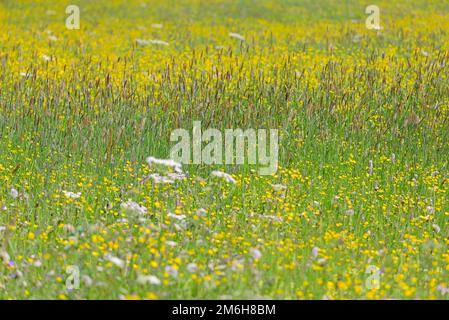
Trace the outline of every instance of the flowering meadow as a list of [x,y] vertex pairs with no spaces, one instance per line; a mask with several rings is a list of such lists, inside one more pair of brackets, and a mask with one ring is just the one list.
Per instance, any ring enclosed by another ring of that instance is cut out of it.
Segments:
[[[448,0],[347,1],[329,0],[126,0],[67,1],[47,0],[6,0],[0,2],[0,299],[448,299],[449,293],[449,6]],[[170,160],[171,132],[179,128],[190,130],[194,121],[201,121],[203,128],[277,129],[279,133],[278,171],[270,175],[260,175],[256,164],[185,164]],[[379,8],[379,26],[368,28],[366,7],[371,4]],[[70,4],[79,8],[79,28],[69,28]]]

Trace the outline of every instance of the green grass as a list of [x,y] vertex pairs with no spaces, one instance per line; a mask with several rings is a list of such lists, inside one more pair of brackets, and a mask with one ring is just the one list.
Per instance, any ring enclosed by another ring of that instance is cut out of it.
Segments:
[[[4,260],[0,267],[0,298],[88,299],[149,298],[172,299],[260,298],[289,299],[353,298],[358,299],[444,299],[449,261],[447,220],[449,215],[449,133],[447,28],[449,24],[447,1],[380,1],[382,32],[365,30],[365,3],[358,1],[282,1],[150,1],[144,8],[139,1],[80,1],[82,30],[65,30],[65,3],[50,0],[37,4],[27,1],[4,1],[0,6],[0,209],[0,251]],[[165,174],[164,168],[149,169],[144,162],[147,156],[166,158],[171,147],[169,135],[176,127],[190,130],[195,120],[201,120],[203,128],[274,128],[280,131],[279,172],[273,176],[258,176],[254,166],[184,165],[188,178],[169,186],[140,182],[152,169]],[[66,267],[74,265],[80,269],[80,289],[68,291]],[[366,287],[368,265],[381,269],[379,290]],[[149,210],[142,218],[120,208],[130,198]],[[237,178],[235,186],[209,176],[212,170],[223,170]],[[164,39],[170,46],[138,46],[137,39]],[[142,283],[142,275],[154,275],[162,284]],[[82,192],[80,199],[65,198],[63,191]],[[230,31],[245,35],[244,43],[227,36]],[[169,216],[169,212],[187,216],[181,221]],[[16,200],[10,195],[12,187],[19,191]],[[287,188],[279,191],[271,185],[280,183]],[[161,30],[150,26],[155,23],[164,24]],[[373,174],[369,175],[369,162],[373,160]],[[108,261],[117,256],[123,264]],[[57,41],[48,40],[49,33],[57,37]],[[312,254],[313,247],[319,248],[317,257]],[[186,267],[194,262],[199,270]],[[54,58],[44,62],[42,54]],[[31,77],[20,76],[21,72],[31,73]]]

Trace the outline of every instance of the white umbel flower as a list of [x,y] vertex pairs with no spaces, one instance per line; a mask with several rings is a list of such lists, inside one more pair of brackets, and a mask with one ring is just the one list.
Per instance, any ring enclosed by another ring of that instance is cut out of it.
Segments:
[[140,45],[146,46],[147,45],[156,45],[169,46],[169,43],[165,41],[155,39],[151,40],[140,39],[136,39],[137,44]]
[[17,199],[19,195],[18,191],[14,188],[13,187],[10,191],[10,195],[13,199]]
[[81,193],[79,192],[75,193],[70,191],[63,191],[65,190],[62,191],[64,195],[68,198],[75,199],[77,199],[81,197]]
[[245,39],[241,34],[233,32],[230,32],[229,35],[231,37],[237,39],[241,41],[245,41]]
[[218,171],[212,171],[211,174],[213,176],[225,179],[228,182],[235,184],[236,182],[236,180],[230,175],[224,172]]
[[147,157],[146,161],[150,167],[154,164],[159,165],[170,167],[172,167],[176,173],[182,173],[182,164],[171,159],[160,159],[156,158],[149,156],[151,157]]
[[153,275],[139,275],[137,279],[137,282],[141,284],[146,284],[157,285],[157,286],[161,284],[161,280],[155,276]]
[[146,207],[135,202],[131,200],[126,201],[128,202],[121,203],[121,208],[126,211],[131,211],[129,212],[140,214],[138,215],[143,215],[147,214],[147,209]]

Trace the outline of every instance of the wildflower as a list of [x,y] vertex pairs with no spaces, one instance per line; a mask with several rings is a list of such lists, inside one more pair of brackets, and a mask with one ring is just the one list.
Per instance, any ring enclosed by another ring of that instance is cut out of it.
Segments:
[[169,265],[165,267],[165,272],[171,276],[175,278],[178,276],[178,270],[173,266]]
[[70,191],[63,191],[65,190],[62,191],[64,195],[68,198],[75,199],[77,199],[81,197],[81,193],[79,192],[75,193]]
[[130,213],[135,213],[139,215],[143,215],[147,214],[147,209],[146,207],[142,205],[142,206],[135,202],[131,200],[126,201],[128,202],[121,203],[121,208],[125,211],[132,212]]
[[56,41],[59,39],[55,36],[53,35],[49,35],[51,36],[48,36],[48,39],[51,41]]
[[173,218],[179,220],[184,220],[186,217],[186,215],[180,215],[174,214],[169,212],[167,215],[168,217]]
[[245,38],[241,35],[238,33],[230,32],[229,35],[231,37],[237,39],[241,41],[245,41]]
[[13,199],[17,199],[19,195],[18,191],[16,189],[12,188],[10,191],[10,195]]
[[185,174],[176,172],[169,172],[168,174],[167,172],[167,177],[173,180],[182,180],[186,178]]
[[156,173],[155,173],[148,175],[148,179],[149,178],[155,182],[155,183],[160,184],[171,184],[175,182],[173,179],[170,179],[164,176],[160,175]]
[[432,224],[432,226],[433,230],[437,233],[439,233],[441,229],[440,226],[436,224]]
[[155,39],[156,40],[148,40],[140,39],[136,39],[137,44],[140,45],[144,45],[142,46],[149,45],[158,45],[169,46],[169,43],[164,41]]
[[42,59],[46,61],[51,61],[52,59],[52,58],[44,54],[43,56],[42,54]]
[[282,217],[275,216],[271,215],[267,215],[263,216],[264,218],[274,221],[278,222],[282,222],[283,221]]
[[190,263],[187,265],[187,269],[190,273],[194,273],[198,271],[199,269],[196,263]]
[[117,257],[111,256],[107,256],[106,259],[111,262],[115,265],[120,268],[123,268],[125,264],[125,262],[121,259]]
[[235,184],[236,182],[236,180],[230,175],[226,173],[219,171],[212,171],[211,174],[213,176],[223,178],[228,182]]
[[351,209],[346,210],[346,214],[349,216],[350,216],[354,215],[355,211],[354,213],[354,209],[351,208]]
[[153,292],[148,292],[146,295],[147,299],[150,300],[155,300],[157,299],[157,295]]
[[449,288],[448,288],[444,285],[440,284],[435,288],[443,295],[445,295],[449,293]]
[[319,248],[315,246],[314,248],[313,246],[312,253],[312,257],[317,258],[319,254]]
[[275,191],[279,191],[286,190],[287,188],[287,187],[281,184],[273,184],[271,185]]
[[165,244],[171,247],[173,247],[177,246],[177,243],[173,241],[167,240],[169,241],[165,241]]
[[69,224],[66,224],[63,226],[63,230],[67,232],[71,233],[75,232],[75,227],[73,225]]
[[9,264],[11,260],[10,259],[10,255],[4,250],[0,250],[0,258],[2,258],[2,259],[5,264]]
[[32,264],[34,267],[41,267],[42,266],[42,262],[39,260],[34,261]]
[[172,167],[176,173],[182,173],[182,164],[171,159],[159,159],[152,157],[147,157],[146,161],[150,167],[154,164],[159,165],[170,167]]
[[205,217],[206,215],[206,210],[202,208],[200,208],[196,211],[196,215],[200,217]]
[[160,279],[153,275],[139,275],[137,279],[137,282],[140,284],[146,284],[148,283],[152,285],[157,285],[157,286],[161,284],[161,283]]
[[83,275],[82,278],[83,281],[86,286],[91,286],[93,284],[93,280],[87,275]]
[[242,259],[236,259],[231,262],[231,270],[234,271],[242,271],[244,268],[244,263],[243,265],[244,260]]
[[250,255],[254,258],[252,259],[258,260],[260,259],[262,255],[260,251],[260,250],[253,248],[252,247],[249,251]]
[[162,29],[163,27],[163,25],[161,24],[151,24],[151,27],[157,29]]

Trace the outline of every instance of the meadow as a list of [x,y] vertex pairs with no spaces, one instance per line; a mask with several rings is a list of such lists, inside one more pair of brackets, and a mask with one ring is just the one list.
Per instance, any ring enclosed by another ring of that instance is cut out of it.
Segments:
[[[80,11],[80,29],[67,29],[66,1],[1,0],[0,6],[0,299],[447,299],[449,292],[449,78],[449,0],[374,1],[301,0],[182,0],[76,1]],[[167,159],[171,148],[170,133],[177,128],[190,129],[196,120],[205,128],[273,128],[279,130],[279,168],[274,175],[259,175],[255,165],[183,165],[181,175],[168,166],[147,164],[147,157]],[[372,3],[380,8],[380,30],[367,29],[365,8]],[[227,173],[230,178],[211,175],[215,170]]]

